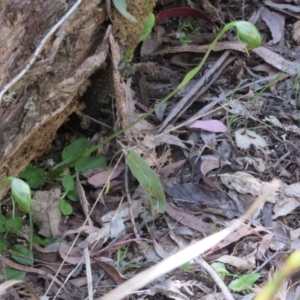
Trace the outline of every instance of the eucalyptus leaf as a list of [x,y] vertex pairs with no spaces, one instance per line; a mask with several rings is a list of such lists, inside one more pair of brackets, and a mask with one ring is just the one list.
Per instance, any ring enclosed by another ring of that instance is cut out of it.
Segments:
[[137,23],[137,19],[127,11],[127,5],[126,0],[113,0],[114,5],[115,7],[121,15],[123,15],[125,18],[134,23]]
[[152,210],[155,212],[164,213],[166,208],[166,200],[164,190],[161,183],[159,178],[155,173],[140,156],[133,151],[125,151],[126,157],[126,162],[134,176],[139,182],[142,187],[149,195],[151,199]]

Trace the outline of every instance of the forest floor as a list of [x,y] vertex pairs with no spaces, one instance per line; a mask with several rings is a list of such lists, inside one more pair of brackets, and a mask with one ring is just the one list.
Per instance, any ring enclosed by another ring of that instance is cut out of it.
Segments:
[[[92,76],[90,86],[82,98],[86,105],[84,110],[75,114],[60,129],[50,150],[19,174],[32,188],[34,233],[33,256],[27,251],[30,231],[20,211],[18,220],[9,216],[11,202],[7,199],[8,214],[0,221],[0,228],[8,237],[0,242],[2,253],[10,252],[2,257],[2,264],[9,266],[4,273],[6,279],[20,279],[27,283],[39,297],[46,295],[51,299],[98,299],[122,283],[187,247],[231,225],[246,212],[258,197],[267,191],[267,197],[246,224],[240,226],[221,242],[211,245],[202,255],[203,260],[193,259],[172,271],[167,271],[139,290],[132,291],[128,299],[252,299],[282,266],[291,252],[300,248],[300,224],[299,220],[300,192],[300,90],[300,14],[299,1],[262,1],[240,0],[222,1],[160,0],[155,8],[156,24],[150,36],[138,46],[130,65],[118,60],[119,44],[111,39],[111,54],[106,67]],[[235,28],[225,33],[215,46],[204,66],[190,82],[150,116],[126,132],[102,146],[89,157],[78,160],[81,155],[102,141],[114,131],[127,125],[152,108],[177,87],[188,71],[198,65],[211,43],[226,23],[242,20],[254,23],[262,36],[262,45],[248,52],[237,38]],[[299,273],[295,273],[291,278],[286,278],[275,299],[299,299],[300,293]],[[34,299],[25,286],[16,286],[0,293],[8,299]],[[270,183],[275,177],[281,181],[280,187],[275,191]],[[220,292],[220,282],[224,284],[231,298]],[[68,166],[60,174],[58,164]],[[148,171],[150,165],[156,176]],[[210,276],[215,270],[218,278]],[[142,163],[135,155],[143,158]]]

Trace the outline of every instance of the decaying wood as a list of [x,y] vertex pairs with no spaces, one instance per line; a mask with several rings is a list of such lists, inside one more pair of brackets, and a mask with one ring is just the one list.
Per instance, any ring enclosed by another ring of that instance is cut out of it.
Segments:
[[[36,158],[47,150],[55,137],[56,131],[67,119],[70,114],[84,106],[77,101],[89,85],[89,77],[105,63],[109,47],[108,38],[111,31],[110,25],[106,31],[102,24],[107,18],[105,11],[99,8],[99,4],[104,5],[104,1],[93,0],[0,0],[0,144],[0,182],[8,176],[17,176],[32,159]],[[128,0],[128,11],[136,15],[138,23],[133,25],[116,11],[112,11],[113,30],[117,37],[125,43],[128,58],[132,55],[144,26],[155,4],[155,0]],[[0,194],[0,199],[4,192],[3,190]],[[62,22],[63,17],[67,19]]]
[[[88,84],[88,78],[105,62],[108,50],[108,32],[105,34],[101,25],[106,18],[105,12],[96,10],[100,0],[83,0],[79,7],[56,32],[44,46],[36,61],[25,75],[5,95],[0,106],[0,182],[8,175],[17,175],[34,158],[45,152],[54,138],[57,130],[72,112],[80,108],[78,101],[79,96],[83,94]],[[59,0],[2,0],[0,4],[0,90],[9,83],[20,71],[24,69],[41,41],[49,31],[67,12],[65,4]],[[75,2],[67,1],[70,8]]]

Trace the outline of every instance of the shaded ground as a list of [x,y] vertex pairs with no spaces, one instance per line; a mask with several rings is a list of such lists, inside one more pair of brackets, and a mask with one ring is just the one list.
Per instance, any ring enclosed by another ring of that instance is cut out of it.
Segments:
[[[1,231],[8,245],[3,247],[2,266],[24,271],[25,280],[37,294],[64,299],[83,299],[93,293],[95,300],[133,276],[195,242],[229,226],[233,220],[244,214],[262,191],[270,189],[268,184],[275,176],[281,180],[281,186],[276,193],[271,193],[246,226],[242,226],[217,245],[213,245],[202,257],[207,263],[219,262],[224,264],[215,265],[234,299],[251,299],[282,265],[289,253],[300,247],[298,212],[300,203],[299,162],[299,125],[300,23],[298,2],[268,1],[261,3],[257,1],[166,1],[160,0],[155,9],[157,23],[150,37],[137,48],[132,62],[127,67],[118,56],[123,47],[110,38],[111,53],[106,66],[91,77],[91,85],[81,99],[87,107],[81,112],[74,113],[60,129],[50,150],[31,163],[45,173],[53,176],[38,175],[44,179],[35,187],[33,217],[35,224],[35,238],[33,267],[25,266],[24,253],[18,258],[10,248],[17,244],[26,244],[28,240],[27,225],[18,236],[3,225]],[[146,112],[177,87],[186,73],[200,62],[205,52],[224,24],[241,19],[253,22],[264,37],[262,46],[247,53],[232,31],[225,34],[215,47],[204,66],[191,82],[151,116],[118,138],[102,146],[92,155],[98,157],[97,168],[73,165],[63,175],[54,175],[49,170],[68,157],[64,149],[78,139],[83,141],[80,147],[69,148],[69,152],[99,143],[117,129],[127,125]],[[204,264],[196,260],[159,278],[128,298],[137,299],[224,299],[215,280],[210,276]],[[167,198],[165,214],[153,214],[150,203],[156,200],[142,189],[125,164],[121,148],[133,148],[159,176]],[[297,272],[291,279],[286,281],[276,299],[299,299],[299,277]],[[13,298],[30,298],[23,286],[5,292]],[[2,208],[6,219],[11,217],[11,203],[8,199]],[[66,213],[61,203],[63,197],[72,208],[72,213]],[[77,187],[65,182],[68,171]],[[260,274],[242,282],[236,281],[251,274]],[[174,16],[174,7],[182,8]]]

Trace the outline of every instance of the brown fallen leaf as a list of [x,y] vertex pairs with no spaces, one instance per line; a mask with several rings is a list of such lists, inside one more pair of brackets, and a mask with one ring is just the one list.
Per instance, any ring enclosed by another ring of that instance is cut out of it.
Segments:
[[61,212],[59,206],[60,196],[60,192],[61,194],[60,188],[58,188],[48,191],[37,191],[34,196],[35,204],[33,207],[33,217],[34,223],[38,226],[39,230],[39,234],[40,234],[46,237],[60,237],[61,235],[59,228],[59,224],[61,220]]
[[223,256],[218,258],[217,261],[220,262],[236,267],[238,270],[242,271],[254,269],[256,267],[254,254],[250,255],[252,256],[238,257],[231,255],[223,255]]
[[108,179],[110,178],[110,181],[111,180],[119,176],[125,169],[125,163],[121,164],[114,169],[112,168],[105,170],[88,178],[88,183],[94,186],[95,187],[100,187],[104,186]]
[[169,181],[164,181],[164,188],[166,193],[177,201],[183,203],[192,203],[198,205],[205,205],[211,211],[215,213],[226,217],[230,219],[234,218],[237,214],[237,209],[235,204],[229,196],[225,192],[213,189],[209,189],[194,183],[176,184]]
[[208,235],[214,233],[214,229],[212,225],[208,223],[202,222],[204,221],[199,220],[199,218],[174,208],[169,204],[167,203],[166,209],[166,213],[175,220],[184,225],[195,230],[204,234],[204,235]]
[[[156,252],[159,256],[160,257],[164,259],[174,254],[178,251],[178,246],[172,247],[173,248],[171,252],[167,252],[164,248],[162,244],[158,243],[155,239],[152,240],[154,248]],[[168,248],[170,248],[170,245],[168,245]]]
[[264,236],[263,237],[258,248],[258,250],[256,254],[257,259],[264,261],[265,259],[265,255],[267,251],[269,248],[271,242],[274,236],[274,234],[273,233],[269,233]]
[[64,286],[64,284],[54,276],[51,274],[43,270],[30,267],[21,265],[6,258],[2,256],[1,260],[3,261],[5,265],[17,270],[24,271],[29,273],[33,273],[38,274],[45,278],[46,277],[53,281],[63,288],[66,293],[68,294],[68,292]]
[[273,40],[269,41],[268,44],[275,44],[279,43],[284,36],[284,28],[285,20],[283,16],[275,12],[270,11],[268,8],[264,7],[261,13],[261,17],[264,22],[266,23],[270,30],[273,38]]
[[300,43],[300,21],[298,21],[294,23],[293,28],[293,37],[294,41],[298,43],[299,45]]
[[266,231],[267,230],[263,227],[257,227],[253,229],[251,229],[251,223],[246,224],[248,225],[243,225],[237,229],[225,239],[213,248],[206,253],[206,255],[209,255],[235,242],[248,235],[254,234],[254,233],[262,231]]
[[123,275],[116,269],[111,265],[101,260],[101,258],[96,258],[95,256],[94,260],[95,259],[97,263],[108,275],[116,284],[120,284],[128,280],[127,279],[124,275]]
[[[280,55],[262,46],[251,50],[265,60],[269,64],[278,69],[291,75],[297,74],[300,70],[300,64],[295,64],[295,62],[289,61],[285,59]],[[210,45],[203,45],[199,46],[191,45],[180,46],[167,48],[163,50],[155,52],[155,55],[164,55],[170,53],[184,52],[201,53],[205,53]],[[245,53],[245,49],[243,44],[237,41],[238,42],[218,42],[214,47],[213,51],[232,50],[240,51]]]
[[205,176],[211,171],[220,167],[220,162],[218,158],[217,157],[214,159],[215,158],[203,160],[203,161],[201,165],[201,171],[204,176]]
[[169,163],[167,166],[165,166],[159,170],[158,174],[161,178],[165,178],[167,177],[175,171],[180,168],[185,164],[186,160],[187,159],[183,159],[178,161]]
[[268,63],[279,70],[280,70],[287,73],[291,75],[294,75],[300,72],[300,63],[297,63],[289,61],[285,59],[280,55],[262,46],[251,50],[265,60]]
[[265,3],[265,4],[269,6],[279,10],[283,10],[285,9],[292,12],[299,13],[300,13],[300,7],[298,6],[291,5],[287,4],[283,4],[275,3],[269,0],[267,0],[263,2]]

